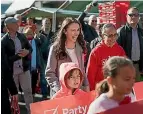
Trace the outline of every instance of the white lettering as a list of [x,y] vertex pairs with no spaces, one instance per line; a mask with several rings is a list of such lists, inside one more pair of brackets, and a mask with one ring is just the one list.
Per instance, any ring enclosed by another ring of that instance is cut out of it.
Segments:
[[77,106],[79,107],[73,109],[69,109],[65,108],[67,109],[62,109],[63,113],[64,114],[86,114],[87,110],[87,106]]
[[83,112],[83,114],[86,114],[87,109],[86,111],[87,106],[83,107],[82,106]]
[[75,113],[73,114],[78,114],[78,108],[76,108],[74,109]]
[[74,109],[69,109],[69,113],[67,114],[75,114],[74,111]]
[[79,113],[82,113],[80,105],[79,107],[78,105]]
[[68,114],[68,109],[61,109],[63,110],[63,114]]

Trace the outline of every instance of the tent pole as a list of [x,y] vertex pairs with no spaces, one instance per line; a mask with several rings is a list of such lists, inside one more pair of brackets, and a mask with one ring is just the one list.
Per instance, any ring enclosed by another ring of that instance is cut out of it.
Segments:
[[57,13],[59,9],[63,8],[67,3],[68,2],[69,2],[68,5],[72,2],[70,0],[66,0],[57,10],[53,13],[52,26],[52,32],[55,32],[56,30],[56,20],[57,22],[56,17],[57,19],[56,14]]

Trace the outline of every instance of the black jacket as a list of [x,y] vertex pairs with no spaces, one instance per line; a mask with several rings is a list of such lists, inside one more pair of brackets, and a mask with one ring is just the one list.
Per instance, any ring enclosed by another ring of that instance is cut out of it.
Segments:
[[[132,28],[127,24],[122,27],[118,29],[118,36],[119,34],[117,42],[122,46],[125,51],[127,56],[131,59],[132,44]],[[142,29],[138,26],[137,30],[138,32],[140,47],[140,62],[139,60],[140,71],[142,71],[143,73],[143,29]]]
[[91,41],[90,46],[91,50],[94,49],[99,42],[103,40],[102,39],[101,37],[99,37],[95,38],[95,39]]
[[7,88],[12,96],[13,95],[14,95],[18,93],[17,90],[15,83],[14,83],[12,71],[8,63],[7,55],[5,53],[5,48],[4,50],[3,45],[1,45],[1,76],[2,86],[3,84],[4,88]]
[[3,45],[1,45],[1,95],[2,103],[1,101],[2,105],[1,104],[2,108],[2,109],[1,113],[4,114],[11,114],[10,104],[9,100],[9,96],[8,91],[9,91],[11,95],[15,95],[18,94],[18,93],[15,83],[13,79],[12,68],[11,69],[8,63],[8,59],[6,54],[5,53],[5,47],[4,49]]
[[[5,35],[4,35],[1,41],[1,43],[3,46],[5,50],[5,52],[8,58],[8,62],[10,66],[10,68],[13,68],[13,63],[18,60],[21,59],[20,55],[19,57],[18,54],[15,54],[15,46],[13,40],[10,38],[8,33]],[[22,49],[24,49],[24,48],[28,50],[29,50],[29,54],[27,56],[23,57],[22,58],[22,60],[23,70],[26,71],[30,69],[30,60],[29,55],[31,54],[32,50],[32,48],[24,34],[18,33],[17,31],[17,36],[21,43]],[[12,72],[13,74],[13,69]]]
[[[54,41],[54,37],[55,37],[53,32],[51,31],[50,30],[49,34],[47,34],[42,30],[38,31],[40,32],[40,37],[39,35],[41,43],[41,44],[40,48],[43,56],[44,61],[47,62],[49,51],[50,47]],[[45,39],[45,37],[46,37],[46,38]]]
[[86,18],[86,14],[84,11],[78,18],[78,19],[80,22],[81,23],[84,36],[85,41],[90,43],[90,42],[96,38],[97,36],[98,38],[98,35],[94,28],[86,23],[84,21],[85,16]]

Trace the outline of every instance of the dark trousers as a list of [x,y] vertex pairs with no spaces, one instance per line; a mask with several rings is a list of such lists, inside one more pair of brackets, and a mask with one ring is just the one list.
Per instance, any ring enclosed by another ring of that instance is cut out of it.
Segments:
[[[48,97],[46,96],[50,95],[50,85],[49,87],[45,77],[46,61],[45,60],[44,65],[44,66],[40,71],[40,82],[41,92],[43,97]],[[47,86],[48,86],[48,87],[47,88]]]
[[11,108],[9,99],[8,90],[2,87],[1,96],[1,114],[11,114]]
[[135,64],[134,62],[134,66],[136,70],[136,82],[139,82],[141,77],[140,75],[139,68],[139,64]]
[[46,97],[50,94],[49,87],[46,86],[48,85],[46,80],[45,77],[45,70],[41,70],[40,73],[40,80],[41,92],[44,98],[45,97]]
[[32,94],[35,94],[35,90],[38,78],[38,74],[37,70],[33,70],[32,72],[31,70],[32,81],[31,79],[32,83]]

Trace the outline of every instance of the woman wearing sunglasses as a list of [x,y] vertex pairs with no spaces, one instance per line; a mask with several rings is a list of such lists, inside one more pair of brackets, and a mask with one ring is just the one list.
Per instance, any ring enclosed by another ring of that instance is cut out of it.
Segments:
[[114,25],[109,23],[110,24],[105,24],[102,29],[102,38],[103,40],[91,51],[90,56],[88,62],[87,69],[87,73],[86,71],[88,79],[90,88],[90,90],[94,90],[97,83],[104,79],[102,71],[102,67],[104,64],[110,57],[115,56],[125,56],[125,52],[124,52],[123,48],[116,43],[117,37],[118,36],[116,30],[115,26]]

